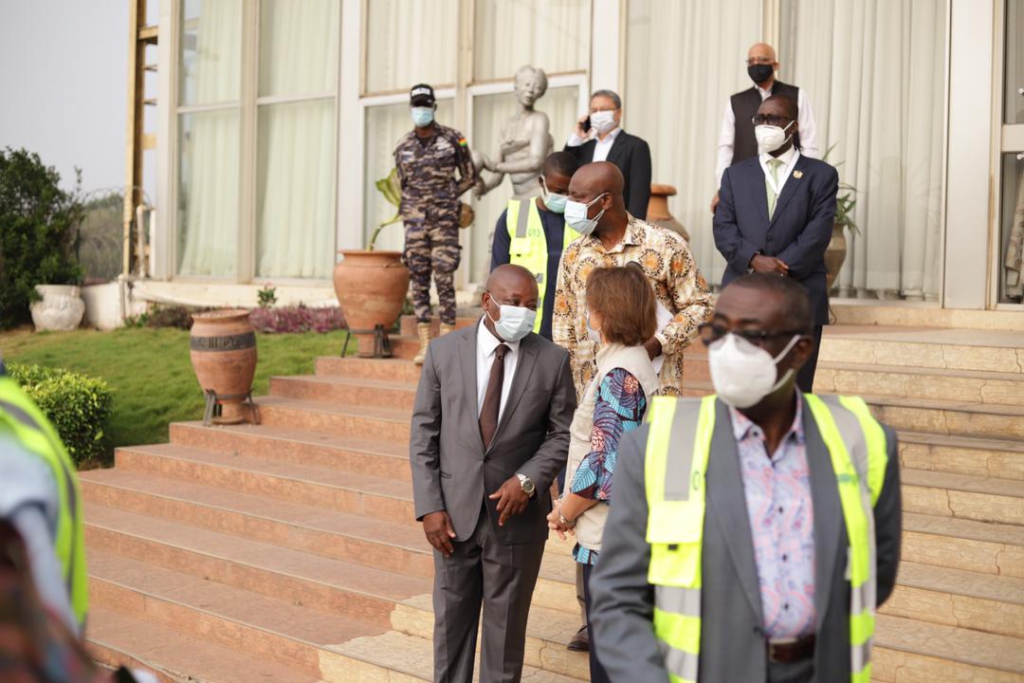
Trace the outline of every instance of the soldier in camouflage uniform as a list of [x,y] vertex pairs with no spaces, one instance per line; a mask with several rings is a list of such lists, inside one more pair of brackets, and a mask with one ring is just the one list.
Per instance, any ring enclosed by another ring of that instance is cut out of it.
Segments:
[[415,362],[422,365],[429,343],[431,318],[429,290],[432,271],[439,299],[438,313],[441,323],[441,335],[454,329],[456,313],[454,273],[460,263],[459,224],[461,195],[476,183],[476,173],[465,138],[459,132],[435,122],[436,102],[433,89],[428,85],[420,84],[411,89],[411,111],[415,128],[400,140],[394,154],[401,190],[400,210],[405,226],[405,264],[410,269],[420,346]]

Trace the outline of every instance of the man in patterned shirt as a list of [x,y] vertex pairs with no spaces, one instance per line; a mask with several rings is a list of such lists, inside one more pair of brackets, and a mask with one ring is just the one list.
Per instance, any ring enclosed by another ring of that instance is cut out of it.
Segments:
[[[563,252],[557,284],[553,323],[553,342],[568,349],[577,396],[581,396],[596,371],[596,359],[599,343],[595,336],[588,333],[584,285],[593,268],[621,266],[634,261],[639,265],[654,289],[660,312],[659,330],[645,345],[656,366],[662,362],[659,374],[662,394],[681,395],[683,382],[683,352],[697,338],[697,326],[710,319],[712,308],[708,286],[698,269],[685,240],[673,232],[635,218],[626,211],[623,196],[624,178],[616,166],[605,161],[583,165],[573,176],[569,188],[569,200],[586,206],[585,214],[576,219],[582,235]],[[571,212],[567,206],[566,220],[572,227]]]

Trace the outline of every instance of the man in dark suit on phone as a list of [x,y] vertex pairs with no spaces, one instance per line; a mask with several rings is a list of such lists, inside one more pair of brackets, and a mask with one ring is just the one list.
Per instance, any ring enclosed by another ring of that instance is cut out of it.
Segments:
[[828,296],[824,255],[830,241],[835,215],[839,173],[830,164],[801,154],[797,104],[787,96],[773,95],[763,101],[753,119],[759,154],[727,168],[723,176],[713,226],[715,245],[728,262],[722,286],[749,272],[770,273],[793,278],[808,290],[814,318],[814,346],[809,359],[798,373],[797,384],[802,391],[811,393],[823,326],[828,323]]
[[628,213],[641,220],[645,220],[650,196],[652,169],[651,155],[648,143],[639,137],[626,133],[621,127],[622,105],[620,96],[611,90],[598,90],[591,96],[588,113],[580,118],[574,131],[568,140],[565,149],[575,155],[580,164],[596,161],[607,161],[617,165],[625,180],[623,195]]

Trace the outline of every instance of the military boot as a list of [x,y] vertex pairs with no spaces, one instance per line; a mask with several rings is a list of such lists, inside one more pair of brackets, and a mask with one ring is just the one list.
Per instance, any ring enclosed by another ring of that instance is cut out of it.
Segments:
[[419,366],[424,363],[431,337],[431,323],[417,323],[417,329],[420,345],[419,351],[412,361]]
[[440,327],[439,336],[443,336],[455,330],[455,324],[449,324],[441,322]]

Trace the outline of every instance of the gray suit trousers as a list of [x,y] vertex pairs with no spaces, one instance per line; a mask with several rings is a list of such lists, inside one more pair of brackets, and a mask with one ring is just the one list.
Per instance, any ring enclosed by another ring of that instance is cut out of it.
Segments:
[[483,612],[480,683],[518,683],[522,676],[527,620],[544,550],[544,543],[506,544],[499,542],[485,511],[482,507],[474,532],[466,541],[453,541],[454,552],[448,559],[435,549],[434,554],[435,573],[433,599],[435,618],[434,641],[435,683],[471,683],[481,607]]

